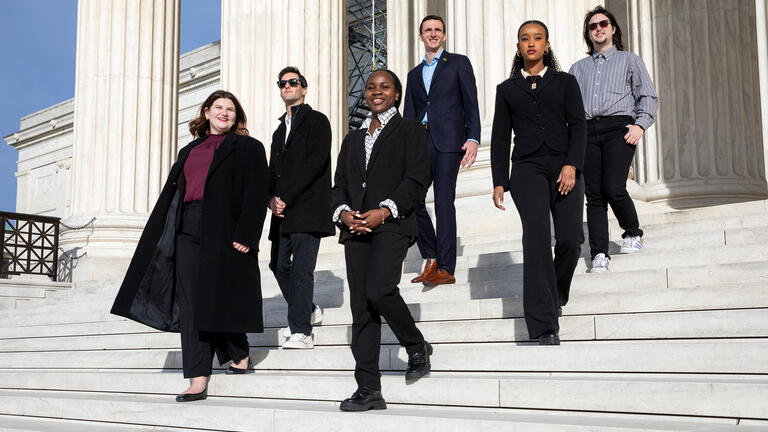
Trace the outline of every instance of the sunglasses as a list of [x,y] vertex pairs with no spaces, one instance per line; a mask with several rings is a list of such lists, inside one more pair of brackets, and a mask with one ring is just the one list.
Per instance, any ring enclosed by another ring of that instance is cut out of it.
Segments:
[[280,80],[276,83],[280,89],[282,89],[287,85],[289,85],[293,87],[298,87],[301,83],[299,79],[295,78],[290,78],[292,79],[284,80]]
[[590,31],[593,31],[597,29],[598,25],[602,28],[606,28],[610,24],[609,20],[602,20],[600,21],[595,23],[591,23],[587,26]]

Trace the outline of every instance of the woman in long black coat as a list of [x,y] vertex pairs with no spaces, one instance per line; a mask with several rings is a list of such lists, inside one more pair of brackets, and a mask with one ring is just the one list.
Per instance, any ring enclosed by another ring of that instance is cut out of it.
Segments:
[[216,91],[201,105],[200,116],[189,123],[191,133],[197,138],[181,150],[143,232],[111,312],[164,331],[181,332],[184,377],[192,379],[190,387],[176,398],[180,402],[205,399],[214,351],[221,365],[231,360],[229,373],[246,373],[248,366],[248,343],[245,332],[263,332],[262,302],[257,252],[266,212],[268,185],[267,165],[263,144],[247,135],[246,116],[234,95],[225,91]]

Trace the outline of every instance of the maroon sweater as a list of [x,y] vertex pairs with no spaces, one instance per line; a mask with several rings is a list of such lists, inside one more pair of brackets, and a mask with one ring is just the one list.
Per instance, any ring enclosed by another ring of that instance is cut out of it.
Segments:
[[224,140],[227,135],[219,135],[209,134],[207,138],[193,149],[188,156],[183,169],[186,183],[184,202],[197,201],[203,200],[205,184],[208,172],[215,152]]

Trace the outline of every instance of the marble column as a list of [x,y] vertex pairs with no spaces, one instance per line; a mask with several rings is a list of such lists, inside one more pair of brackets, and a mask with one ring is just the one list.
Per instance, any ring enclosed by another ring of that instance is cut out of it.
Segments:
[[489,170],[490,162],[489,148],[495,102],[496,86],[509,77],[516,51],[517,31],[522,22],[532,19],[540,20],[546,24],[550,32],[550,42],[563,70],[567,71],[572,63],[586,55],[581,33],[584,13],[599,2],[594,0],[570,0],[566,2],[545,2],[536,0],[446,0],[447,50],[467,55],[472,63],[477,83],[479,105],[482,128],[481,146],[478,161],[471,169],[461,171],[456,194],[462,196],[490,194],[492,187]]
[[308,80],[307,103],[328,117],[332,126],[334,155],[346,133],[347,117],[346,91],[348,79],[346,75],[346,2],[342,0],[222,0],[221,61],[221,87],[233,92],[240,100],[248,117],[249,133],[268,147],[274,130],[278,125],[277,118],[286,111],[276,84],[278,72],[287,65],[297,66]]
[[768,2],[765,0],[755,0],[756,20],[756,32],[758,47],[758,56],[760,91],[760,100],[762,125],[764,166],[766,170],[766,177],[768,177]]
[[656,124],[648,132],[637,153],[635,164],[635,178],[642,188],[645,200],[665,202],[680,207],[714,204],[767,197],[764,140],[761,112],[760,72],[758,47],[766,42],[764,30],[760,43],[756,26],[756,2],[752,0],[699,1],[659,0],[633,0],[628,3],[628,35],[629,49],[642,56],[660,94],[660,107]]
[[83,229],[63,230],[60,244],[64,249],[83,257],[73,264],[73,280],[108,280],[121,278],[175,156],[177,128],[177,99],[179,44],[179,0],[79,0],[78,7],[75,106],[71,212],[63,222],[71,226],[81,225],[96,217],[95,221]]

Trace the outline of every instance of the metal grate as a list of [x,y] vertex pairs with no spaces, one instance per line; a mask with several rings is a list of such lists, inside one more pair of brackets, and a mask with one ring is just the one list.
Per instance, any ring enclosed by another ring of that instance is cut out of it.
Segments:
[[2,227],[2,235],[0,239],[0,276],[27,274],[50,276],[55,282],[57,275],[59,224],[61,218],[14,213],[0,212],[0,223]]
[[364,98],[366,81],[372,72],[378,69],[386,68],[387,49],[386,44],[386,0],[348,0],[348,73],[349,79],[348,102],[349,109],[348,122],[350,130],[358,129],[370,114],[370,112]]

